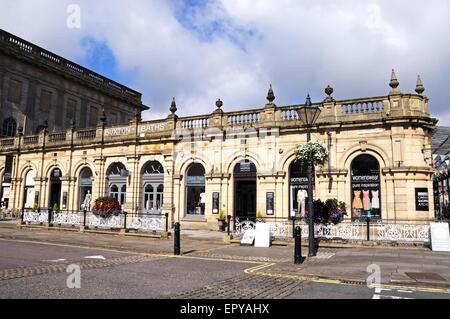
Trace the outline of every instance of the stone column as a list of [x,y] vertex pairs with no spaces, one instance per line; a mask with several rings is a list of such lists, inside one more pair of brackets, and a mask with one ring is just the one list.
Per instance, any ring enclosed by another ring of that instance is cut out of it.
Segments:
[[93,159],[97,169],[97,172],[93,172],[96,178],[95,188],[93,186],[93,201],[97,198],[102,197],[105,195],[106,189],[106,183],[105,158],[101,157],[97,157]]
[[139,171],[138,167],[139,163],[139,156],[127,156],[127,167],[131,168],[131,175],[127,179],[127,185],[126,202],[124,206],[125,212],[132,213],[136,212],[136,205],[138,205],[135,194],[140,191],[135,187],[139,180]]
[[183,200],[185,195],[184,193],[183,180],[183,176],[179,174],[174,174],[173,176],[174,190],[174,209],[172,221],[175,222],[180,222],[182,218],[183,218],[185,214],[184,209],[184,200]]

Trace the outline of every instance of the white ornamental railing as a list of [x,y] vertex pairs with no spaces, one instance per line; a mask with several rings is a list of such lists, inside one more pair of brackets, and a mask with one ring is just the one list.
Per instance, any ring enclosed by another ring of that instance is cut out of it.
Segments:
[[48,211],[38,211],[40,212],[33,211],[29,211],[25,210],[23,213],[23,222],[28,223],[34,223],[41,224],[48,223]]
[[377,225],[377,241],[396,241],[419,242],[430,242],[430,225],[412,225],[390,224],[385,225]]
[[129,217],[128,221],[129,223],[127,228],[144,231],[151,231],[155,232],[160,231],[165,231],[166,227],[166,215],[144,215],[142,216],[137,216]]
[[118,216],[113,215],[107,218],[97,216],[91,213],[89,213],[86,217],[86,226],[89,227],[99,228],[114,229],[119,229],[123,228],[124,224],[124,219],[122,214],[116,215]]
[[356,240],[364,240],[363,233],[364,228],[363,227],[364,225],[360,223],[344,223],[340,224],[328,224],[322,225],[324,224],[315,225],[316,238],[333,239]]
[[[334,239],[363,241],[368,238],[372,241],[419,242],[430,243],[430,226],[427,224],[419,224],[415,225],[409,224],[402,224],[386,223],[380,222],[369,224],[369,230],[367,227],[367,223],[355,222],[346,222],[335,224],[315,224],[315,238],[334,240]],[[247,230],[256,229],[257,222],[264,222],[269,225],[271,236],[278,239],[288,239],[293,237],[293,221],[286,220],[268,221],[259,220],[257,221],[236,218],[234,235],[238,237],[242,236]],[[295,227],[299,226],[302,231],[302,238],[307,238],[309,235],[309,225],[304,221],[295,221]],[[369,231],[369,237],[367,232]]]
[[81,214],[77,213],[59,212],[60,213],[55,213],[52,220],[53,224],[64,226],[80,226],[82,223],[82,219],[83,217],[81,212]]

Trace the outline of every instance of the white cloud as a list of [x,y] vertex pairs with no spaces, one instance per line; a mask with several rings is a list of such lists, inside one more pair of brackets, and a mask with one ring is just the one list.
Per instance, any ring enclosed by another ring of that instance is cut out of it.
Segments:
[[259,107],[264,105],[268,84],[273,83],[278,105],[303,102],[308,91],[317,100],[324,98],[323,88],[330,83],[335,89],[335,97],[339,99],[387,94],[390,70],[396,68],[400,82],[400,88],[405,92],[413,92],[417,74],[422,74],[434,114],[443,118],[445,124],[450,124],[446,103],[450,98],[446,85],[450,68],[450,47],[449,6],[447,0],[437,0],[429,2],[400,0],[395,2],[384,0],[367,2],[354,0],[331,1],[295,0],[213,0],[202,7],[192,8],[179,19],[184,2],[175,0],[92,1],[82,0],[76,2],[82,7],[82,28],[78,30],[65,28],[67,5],[73,2],[68,0],[14,1],[1,0],[0,27],[67,57],[77,59],[83,56],[82,39],[87,36],[106,42],[114,54],[122,71],[135,71],[136,77],[131,85],[144,94],[144,101],[154,108],[146,117],[163,117],[167,115],[172,96],[176,96],[180,114],[185,115],[213,112],[216,98],[224,99],[224,110],[234,110],[246,107]]

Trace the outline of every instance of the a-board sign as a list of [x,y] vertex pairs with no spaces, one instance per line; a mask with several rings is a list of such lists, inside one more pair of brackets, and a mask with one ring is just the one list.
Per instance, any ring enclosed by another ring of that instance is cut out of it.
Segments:
[[245,232],[243,237],[241,241],[241,245],[248,245],[252,246],[254,243],[256,234],[256,230],[254,229],[250,229]]
[[270,225],[266,223],[258,223],[257,222],[256,227],[255,247],[260,248],[268,248],[271,246]]
[[449,224],[447,223],[432,223],[430,224],[431,228],[431,237],[432,249],[433,251],[450,252],[450,237]]

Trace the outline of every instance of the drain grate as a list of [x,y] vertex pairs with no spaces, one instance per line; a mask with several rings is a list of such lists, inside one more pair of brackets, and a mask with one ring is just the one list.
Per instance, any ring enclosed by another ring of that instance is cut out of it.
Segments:
[[445,281],[447,280],[438,274],[434,273],[414,272],[406,272],[405,274],[409,277],[417,281]]

